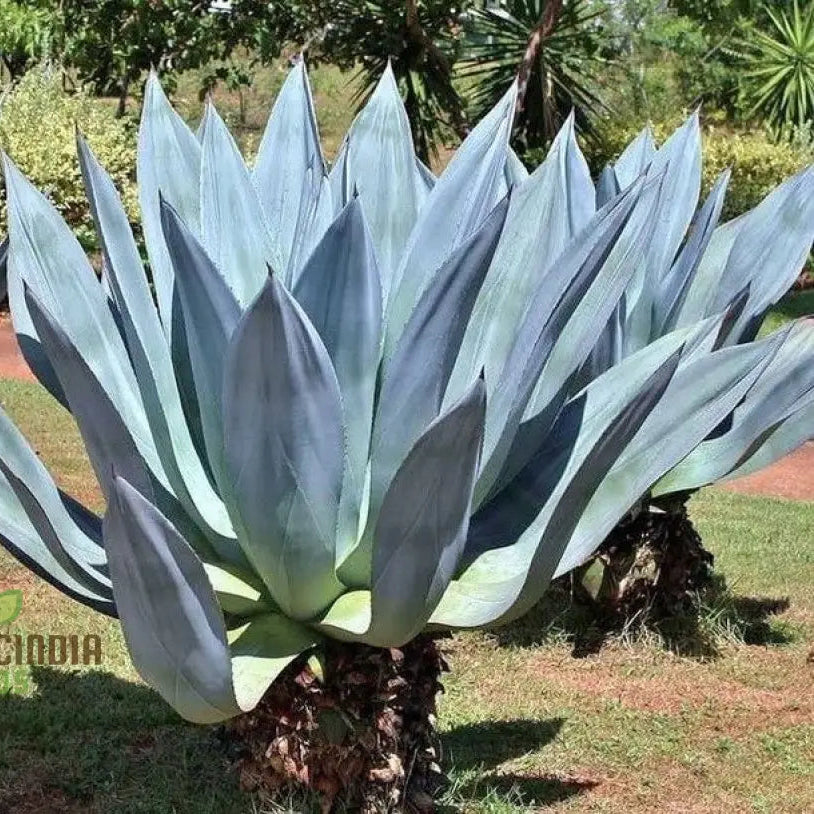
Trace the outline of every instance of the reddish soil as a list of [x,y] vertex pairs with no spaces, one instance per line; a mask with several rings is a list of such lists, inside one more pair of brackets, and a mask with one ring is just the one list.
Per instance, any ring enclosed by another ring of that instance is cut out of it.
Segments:
[[[809,684],[814,668],[798,650],[779,652],[773,649],[770,654],[775,672],[782,668],[787,672],[771,688],[750,686],[738,677],[721,676],[715,665],[676,658],[655,663],[631,661],[631,652],[624,649],[604,649],[601,656],[565,660],[543,651],[529,664],[532,671],[546,675],[548,680],[568,691],[573,691],[592,698],[611,699],[625,707],[643,712],[677,716],[694,712],[724,718],[728,733],[740,735],[775,727],[792,727],[809,723],[814,719],[814,701]],[[755,662],[760,660],[761,651],[755,651]]]
[[814,501],[814,442],[810,442],[771,466],[752,475],[723,484],[721,488],[740,493],[770,496],[796,500]]
[[7,313],[0,315],[0,378],[7,378],[29,380],[34,380],[34,377],[27,365],[19,349],[10,316]]

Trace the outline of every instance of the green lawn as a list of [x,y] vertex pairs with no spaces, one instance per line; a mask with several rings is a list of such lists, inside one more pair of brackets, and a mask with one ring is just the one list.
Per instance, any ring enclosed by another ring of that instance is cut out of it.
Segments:
[[[610,641],[597,653],[574,657],[579,648],[565,629],[546,630],[550,618],[542,608],[514,628],[494,634],[466,634],[447,643],[453,668],[440,709],[447,764],[453,777],[446,811],[505,813],[545,809],[557,811],[807,812],[814,810],[814,666],[805,659],[814,642],[814,505],[750,498],[709,489],[692,502],[693,516],[735,593],[738,612],[750,621],[753,646],[723,640],[702,659],[679,657],[656,641]],[[100,669],[65,670],[44,666],[15,676],[16,686],[0,700],[0,812],[54,812],[251,813],[266,810],[240,790],[212,731],[187,725],[139,682],[128,662],[118,625],[67,600],[3,554],[0,558],[0,589],[24,588],[25,609],[17,624],[30,633],[98,632],[104,639],[104,666]],[[100,502],[70,418],[37,385],[0,380],[0,402],[26,432],[64,486],[100,507]]]

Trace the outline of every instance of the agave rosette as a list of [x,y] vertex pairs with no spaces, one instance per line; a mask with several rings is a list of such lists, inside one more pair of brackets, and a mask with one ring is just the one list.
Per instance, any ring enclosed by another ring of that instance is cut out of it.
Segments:
[[[814,236],[814,168],[809,167],[783,183],[752,210],[731,221],[719,223],[730,175],[728,170],[719,177],[700,208],[702,148],[698,115],[694,114],[658,150],[648,127],[627,147],[615,165],[607,167],[596,186],[599,204],[622,191],[638,178],[662,175],[662,191],[658,207],[671,215],[662,245],[653,247],[629,286],[593,355],[588,377],[608,368],[663,335],[728,309],[729,318],[716,344],[730,346],[754,341],[769,309],[791,288],[807,261]],[[718,481],[740,477],[765,467],[814,436],[814,320],[799,320],[778,333],[779,348],[749,393],[721,426],[654,487],[654,496],[687,492]]]
[[404,109],[390,71],[352,127],[330,174],[322,156],[305,68],[298,65],[281,90],[252,171],[212,106],[195,135],[173,111],[154,76],[148,81],[139,141],[138,170],[142,220],[157,304],[114,185],[80,137],[80,161],[105,260],[99,281],[75,238],[47,200],[5,159],[10,221],[9,282],[13,320],[24,354],[41,382],[74,415],[108,506],[103,520],[60,491],[18,430],[0,414],[0,534],[9,551],[79,602],[120,618],[135,668],[181,715],[198,722],[219,721],[252,708],[284,667],[328,638],[398,647],[424,630],[475,627],[509,621],[536,603],[563,558],[594,549],[636,500],[682,460],[752,393],[786,336],[717,349],[732,312],[729,302],[659,338],[582,386],[589,356],[673,212],[658,204],[665,177],[640,177],[596,211],[593,186],[569,121],[541,166],[529,177],[508,147],[515,97],[514,88],[473,131],[439,179],[416,160]]

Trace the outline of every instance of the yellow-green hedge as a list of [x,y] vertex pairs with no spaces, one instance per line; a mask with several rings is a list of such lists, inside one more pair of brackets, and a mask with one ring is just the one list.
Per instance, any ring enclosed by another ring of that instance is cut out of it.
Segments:
[[[137,196],[135,182],[135,136],[132,122],[116,118],[114,109],[106,101],[95,99],[81,91],[72,93],[63,91],[61,74],[56,70],[44,67],[29,71],[5,96],[0,107],[0,145],[12,158],[31,181],[49,197],[88,250],[96,246],[93,225],[85,195],[76,153],[75,130],[77,124],[101,162],[112,176],[122,196],[131,221],[135,223],[137,216]],[[6,232],[6,204],[4,195],[0,205],[0,235]]]
[[[733,170],[723,214],[725,221],[741,214],[756,206],[771,190],[802,168],[814,162],[814,151],[787,143],[774,143],[761,131],[739,132],[716,126],[705,126],[703,133],[703,191],[708,191],[720,173],[729,167]],[[590,153],[589,160],[595,170],[616,159],[625,147],[637,135],[638,128],[628,125],[609,125],[603,132],[602,146]],[[679,124],[680,119],[654,125],[654,133],[657,143],[661,144]]]

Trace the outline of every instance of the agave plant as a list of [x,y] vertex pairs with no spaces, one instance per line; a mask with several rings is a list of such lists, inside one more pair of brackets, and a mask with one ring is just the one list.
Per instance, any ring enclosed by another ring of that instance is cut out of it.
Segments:
[[428,633],[510,622],[536,604],[564,556],[593,551],[638,498],[693,450],[753,389],[785,338],[715,349],[731,307],[670,332],[578,390],[576,383],[604,329],[645,260],[674,233],[660,178],[641,177],[596,211],[592,183],[569,120],[539,170],[527,177],[509,149],[516,86],[474,130],[437,180],[418,161],[395,79],[389,70],[356,120],[330,173],[323,160],[304,65],[296,66],[277,99],[253,169],[248,169],[218,113],[210,105],[196,135],[173,111],[154,76],[147,83],[139,141],[138,174],[143,225],[158,308],[115,187],[80,136],[77,149],[105,260],[101,282],[55,208],[4,158],[10,225],[9,274],[11,310],[21,347],[39,380],[74,415],[108,506],[102,519],[59,490],[37,456],[10,421],[0,413],[0,531],[5,547],[41,576],[86,606],[119,618],[135,668],[183,717],[202,724],[236,718],[232,731],[248,742],[247,776],[271,789],[292,782],[310,783],[330,799],[354,784],[365,795],[392,801],[409,775],[420,786],[433,768],[431,715],[442,662]]
[[[702,157],[699,123],[696,113],[657,150],[649,129],[645,129],[626,149],[615,165],[606,168],[597,185],[597,199],[600,204],[642,178],[660,178],[659,219],[666,227],[631,281],[582,375],[590,378],[619,363],[661,337],[731,307],[725,331],[717,338],[716,345],[735,346],[753,342],[768,310],[790,289],[806,263],[814,236],[814,167],[803,171],[777,188],[755,209],[727,223],[719,224],[730,173],[722,174],[699,209]],[[599,590],[610,605],[629,613],[655,601],[662,613],[673,611],[703,584],[712,560],[688,520],[685,502],[700,487],[749,474],[765,467],[814,436],[814,321],[803,319],[778,332],[776,352],[751,389],[721,425],[676,466],[658,480],[600,550],[602,582],[593,568],[593,590]],[[575,566],[586,552],[582,551],[564,559],[560,570]]]

